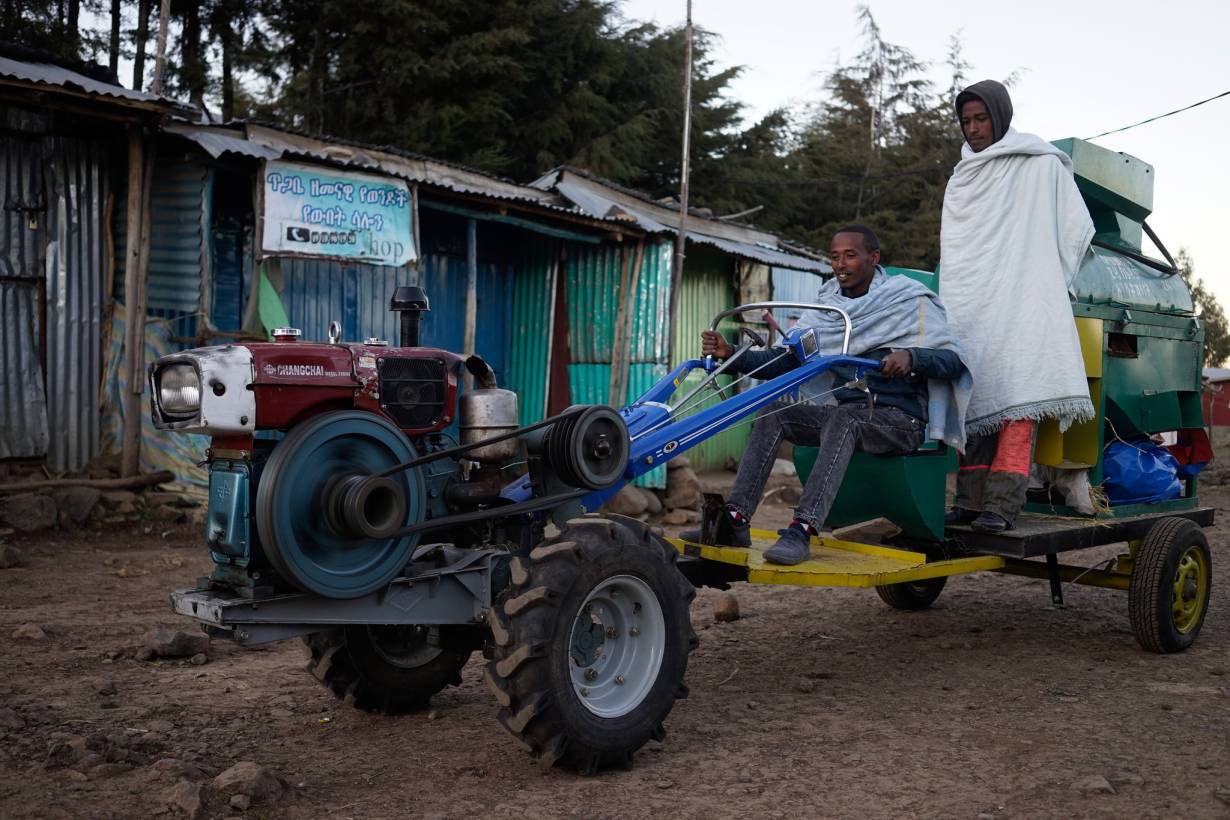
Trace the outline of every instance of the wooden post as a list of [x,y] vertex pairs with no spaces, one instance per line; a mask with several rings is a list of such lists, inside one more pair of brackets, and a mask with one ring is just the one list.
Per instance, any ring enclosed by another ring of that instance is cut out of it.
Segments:
[[692,13],[692,1],[687,0],[685,36],[684,115],[682,142],[680,212],[675,248],[669,319],[670,323],[669,332],[673,338],[675,334],[682,296],[682,282],[686,243],[686,232],[689,204],[689,175],[691,102],[693,34]]
[[638,291],[640,274],[644,258],[644,238],[638,240],[629,273],[626,255],[620,290],[621,300],[617,317],[616,336],[616,346],[613,350],[612,373],[609,401],[617,409],[625,404],[628,384],[628,375],[631,361],[630,344],[630,323]]
[[159,28],[156,51],[155,69],[151,91],[155,95],[161,95],[165,63],[167,39],[170,11],[170,0],[160,0]]
[[[477,221],[470,218],[467,222],[466,258],[467,262],[466,272],[467,278],[463,352],[468,355],[475,354],[476,338],[477,308]],[[467,391],[473,387],[473,378],[467,369],[464,376],[464,386]]]
[[607,401],[613,406],[619,406],[618,393],[621,369],[627,359],[625,325],[629,309],[629,285],[631,254],[629,248],[621,244],[620,249],[622,263],[620,280],[616,294],[617,302],[617,314],[613,331],[612,350]]
[[136,127],[129,130],[128,150],[129,160],[127,205],[127,243],[125,269],[126,331],[124,348],[127,389],[123,395],[123,414],[124,424],[120,473],[125,477],[134,476],[139,472],[139,465],[143,412],[141,401],[144,387],[145,365],[144,349],[150,231],[150,192],[152,181],[153,149],[144,143],[144,134],[140,128]]

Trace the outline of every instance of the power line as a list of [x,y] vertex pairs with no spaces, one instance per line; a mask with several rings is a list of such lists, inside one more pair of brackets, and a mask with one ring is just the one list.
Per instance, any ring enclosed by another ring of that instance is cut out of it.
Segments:
[[1223,97],[1230,96],[1230,89],[1214,96],[1173,111],[1158,115],[1134,124],[1101,133],[1097,135],[1085,138],[1087,141],[1097,139],[1101,137],[1121,132],[1133,128],[1183,112]]
[[758,179],[728,178],[723,181],[734,184],[753,185],[786,186],[834,185],[857,183],[861,181],[869,182],[915,176],[927,176],[933,174],[950,174],[953,166],[946,164],[922,168],[865,175],[855,173],[830,177],[775,179]]

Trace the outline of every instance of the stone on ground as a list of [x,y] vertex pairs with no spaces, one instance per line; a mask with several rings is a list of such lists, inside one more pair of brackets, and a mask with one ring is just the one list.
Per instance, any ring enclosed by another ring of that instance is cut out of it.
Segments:
[[11,636],[13,640],[41,640],[47,637],[44,630],[37,625],[30,623],[25,623],[15,628]]
[[157,626],[147,631],[143,638],[143,646],[153,657],[170,658],[189,658],[198,654],[208,654],[210,643],[209,637],[202,633],[173,630],[165,626]]
[[100,500],[101,493],[98,489],[90,487],[67,487],[54,492],[52,497],[59,511],[61,524],[82,525],[89,519],[91,513]]
[[283,793],[282,782],[269,770],[252,761],[242,761],[234,765],[214,778],[211,787],[226,796],[241,794],[249,798],[251,804],[258,805],[271,803],[279,799]]
[[647,503],[639,488],[632,486],[625,486],[605,504],[608,511],[616,514],[634,517],[646,512]]
[[27,533],[49,528],[55,525],[57,514],[55,502],[48,496],[32,493],[25,493],[16,495],[0,498],[0,522],[20,532]]
[[713,616],[715,621],[720,622],[731,622],[740,619],[740,610],[737,597],[731,593],[722,593],[714,603],[713,608]]

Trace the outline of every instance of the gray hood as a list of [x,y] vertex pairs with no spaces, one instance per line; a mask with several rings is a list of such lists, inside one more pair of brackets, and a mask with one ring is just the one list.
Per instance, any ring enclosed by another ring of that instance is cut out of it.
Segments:
[[1011,124],[1013,110],[1011,101],[1007,88],[998,81],[987,79],[970,85],[958,94],[955,103],[956,114],[959,122],[961,115],[961,108],[967,101],[978,100],[984,103],[992,119],[994,142],[998,142],[1007,132]]

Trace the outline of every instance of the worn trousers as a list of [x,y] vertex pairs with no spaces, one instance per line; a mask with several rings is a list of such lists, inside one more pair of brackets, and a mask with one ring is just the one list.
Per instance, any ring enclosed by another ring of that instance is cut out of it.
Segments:
[[968,437],[957,480],[955,506],[966,510],[991,512],[1001,516],[1013,525],[1025,502],[1038,426],[1036,422],[1029,420],[1019,420],[1008,423],[998,431],[987,435]]
[[875,454],[904,454],[917,449],[924,440],[925,426],[920,420],[897,408],[879,407],[870,410],[865,403],[818,406],[807,404],[789,404],[779,401],[763,409],[755,422],[738,470],[728,503],[750,520],[757,508],[783,438],[799,445],[818,447],[819,451],[814,467],[804,486],[795,514],[797,519],[819,530],[827,517],[841,484],[851,457],[856,448]]

